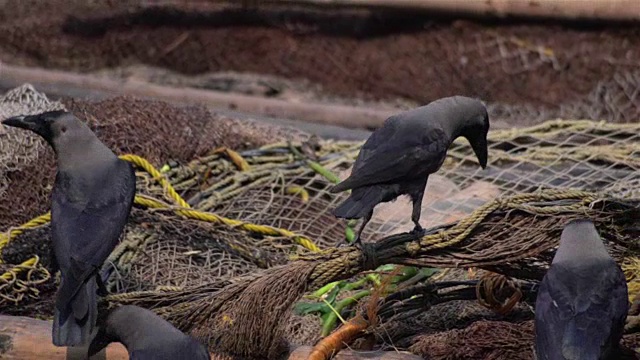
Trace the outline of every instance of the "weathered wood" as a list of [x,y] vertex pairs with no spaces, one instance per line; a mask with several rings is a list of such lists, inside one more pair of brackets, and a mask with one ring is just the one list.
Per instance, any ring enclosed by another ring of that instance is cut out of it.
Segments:
[[[0,359],[33,360],[41,359],[56,360],[67,360],[67,348],[53,346],[51,339],[51,330],[52,322],[25,317],[0,315]],[[120,344],[115,343],[108,346],[106,350],[106,359],[111,360],[128,360],[128,354],[125,348]],[[105,358],[97,355],[94,359]]]
[[[0,315],[0,359],[7,360],[72,360],[81,359],[81,357],[68,357],[66,348],[54,346],[51,342],[51,321],[41,320],[25,317]],[[359,359],[382,360],[411,360],[420,359],[420,357],[406,352],[360,352],[349,350],[343,350],[334,358],[338,360],[354,360]],[[129,360],[128,354],[125,348],[119,343],[111,343],[106,350],[106,354],[98,354],[90,360],[97,360],[101,359],[112,360]],[[306,360],[313,347],[307,346],[302,346],[294,349],[290,355],[289,360]],[[212,354],[212,360],[230,360],[229,357]]]
[[[357,351],[346,349],[341,351],[333,357],[333,360],[412,360],[419,360],[423,358],[408,352],[400,351]],[[288,360],[307,360],[312,348],[311,346],[300,346],[291,353]]]
[[516,16],[520,17],[543,18],[621,21],[627,21],[640,20],[640,1],[634,0],[262,0],[261,3],[268,3],[302,5],[312,5],[318,7],[352,7],[385,8],[413,10],[434,11],[462,14],[469,14],[482,17],[495,17],[502,18]]
[[188,88],[178,88],[153,84],[138,80],[115,80],[94,76],[54,70],[47,70],[39,68],[30,68],[0,63],[0,83],[7,87],[12,87],[27,83],[32,84],[38,91],[42,87],[73,87],[82,89],[90,92],[95,91],[115,95],[131,95],[144,98],[153,98],[169,102],[183,104],[199,104],[211,107],[229,110],[234,110],[261,115],[329,125],[339,125],[346,128],[357,129],[375,128],[380,126],[386,118],[398,112],[396,109],[376,109],[368,107],[359,107],[336,104],[327,104],[307,102],[293,102],[277,99],[207,90]]
[[[10,65],[0,62],[0,88],[13,88],[29,82],[39,91],[60,96],[100,99],[118,95],[130,95],[142,98],[156,99],[179,105],[188,104],[198,104],[235,116],[242,113],[254,115],[256,120],[263,121],[277,125],[292,126],[308,132],[321,133],[325,136],[345,130],[350,133],[336,137],[341,139],[360,140],[368,136],[367,132],[356,130],[379,128],[387,117],[399,113],[398,109],[350,106],[339,104],[304,102],[293,102],[277,99],[207,90],[174,87],[157,85],[138,80],[114,80],[93,76],[61,71]],[[491,125],[493,129],[507,128],[512,126],[501,119],[494,119]]]

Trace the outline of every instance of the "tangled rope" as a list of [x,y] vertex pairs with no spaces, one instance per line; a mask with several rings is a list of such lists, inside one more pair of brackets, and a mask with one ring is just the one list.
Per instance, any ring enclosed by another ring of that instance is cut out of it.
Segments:
[[[424,236],[418,241],[407,244],[407,251],[411,254],[415,254],[419,251],[428,251],[434,249],[447,247],[458,243],[464,239],[490,214],[497,210],[506,208],[544,215],[557,214],[571,212],[581,209],[585,209],[585,205],[591,203],[597,198],[596,194],[584,191],[574,190],[557,190],[553,189],[529,194],[521,194],[502,199],[498,199],[484,205],[478,209],[470,216],[463,219],[454,226],[446,231]],[[569,205],[539,206],[528,204],[533,201],[540,201],[549,202],[566,200],[570,199],[577,200]]]
[[[36,286],[43,284],[49,280],[51,276],[48,270],[39,264],[39,257],[35,257],[26,261],[19,265],[15,266],[3,274],[0,278],[0,297],[6,301],[17,303],[21,301],[26,296],[30,296],[38,297],[39,291]],[[17,274],[21,272],[26,272],[25,279],[18,279]],[[8,287],[12,289],[12,296],[6,294]]]
[[621,266],[628,282],[629,301],[633,303],[639,299],[640,299],[640,258],[633,256],[625,258]]

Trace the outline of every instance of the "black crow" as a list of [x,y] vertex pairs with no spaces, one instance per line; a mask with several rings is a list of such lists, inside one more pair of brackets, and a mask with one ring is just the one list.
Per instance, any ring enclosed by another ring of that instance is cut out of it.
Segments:
[[614,359],[622,335],[629,306],[627,285],[624,274],[618,265],[609,255],[593,223],[588,220],[581,219],[572,221],[566,225],[562,233],[560,243],[550,267],[540,285],[537,296],[535,310],[535,351],[538,360],[585,360]]
[[89,343],[95,329],[97,317],[97,290],[106,291],[98,274],[100,268],[117,244],[130,213],[136,190],[135,174],[132,165],[120,159],[96,137],[89,127],[71,113],[64,111],[52,111],[36,115],[12,117],[3,121],[4,125],[26,129],[34,132],[46,140],[55,151],[57,162],[57,172],[52,193],[51,224],[54,258],[54,268],[61,270],[61,284],[56,296],[52,337],[54,346],[77,346]]
[[482,167],[486,167],[488,154],[487,143],[487,136],[489,129],[489,119],[486,108],[481,101],[463,96],[454,96],[437,100],[426,105],[388,118],[382,127],[373,132],[361,149],[349,177],[330,190],[335,193],[351,189],[351,194],[334,212],[335,216],[348,219],[365,218],[357,234],[355,243],[359,245],[361,233],[373,215],[373,209],[377,204],[394,200],[401,195],[409,195],[413,203],[412,221],[415,225],[414,232],[422,232],[420,221],[422,201],[429,175],[437,171],[444,162],[448,148],[455,139],[462,136],[468,139]]

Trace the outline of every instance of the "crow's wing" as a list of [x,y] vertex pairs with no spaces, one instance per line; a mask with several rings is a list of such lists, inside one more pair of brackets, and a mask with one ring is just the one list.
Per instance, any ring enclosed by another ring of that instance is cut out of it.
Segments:
[[[134,349],[130,354],[130,360],[170,360],[182,358],[196,360],[206,360],[210,359],[210,355],[203,346],[196,342],[188,339],[180,338],[163,339],[160,335],[156,341],[149,342],[145,345],[139,348]],[[149,329],[152,334],[154,329]]]
[[60,288],[63,293],[59,293],[58,303],[68,303],[82,285],[104,262],[116,246],[129,215],[135,194],[135,174],[130,164],[118,159],[113,168],[106,171],[104,181],[84,188],[89,193],[80,193],[77,183],[68,174],[58,173],[52,196],[52,238],[57,261],[65,277],[66,286]]
[[390,118],[383,126],[372,134],[362,147],[356,160],[350,177],[334,187],[332,191],[337,192],[364,186],[385,183],[392,183],[399,180],[410,179],[437,171],[444,161],[449,144],[449,139],[443,130],[437,127],[432,127],[428,129],[417,129],[413,127],[404,126],[397,118]]
[[536,348],[540,359],[584,360],[598,359],[600,354],[613,343],[620,340],[628,308],[628,302],[626,282],[623,273],[612,260],[597,266],[579,269],[558,264],[551,267],[541,283],[536,303]]

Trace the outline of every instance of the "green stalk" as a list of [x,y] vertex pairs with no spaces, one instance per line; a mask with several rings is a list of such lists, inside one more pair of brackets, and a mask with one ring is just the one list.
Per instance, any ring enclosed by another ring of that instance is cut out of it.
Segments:
[[338,319],[337,315],[345,308],[351,305],[356,302],[360,299],[371,294],[371,290],[365,290],[355,294],[336,303],[334,307],[335,311],[327,312],[322,318],[323,322],[322,329],[322,337],[329,335],[334,328]]
[[349,291],[354,290],[361,287],[366,283],[367,279],[366,277],[364,278],[362,278],[356,281],[351,283],[348,283],[340,290],[345,291]]
[[337,282],[332,282],[320,288],[311,294],[309,297],[314,298],[319,298],[323,296],[325,294],[331,291],[335,286],[339,285],[343,281],[335,281]]

